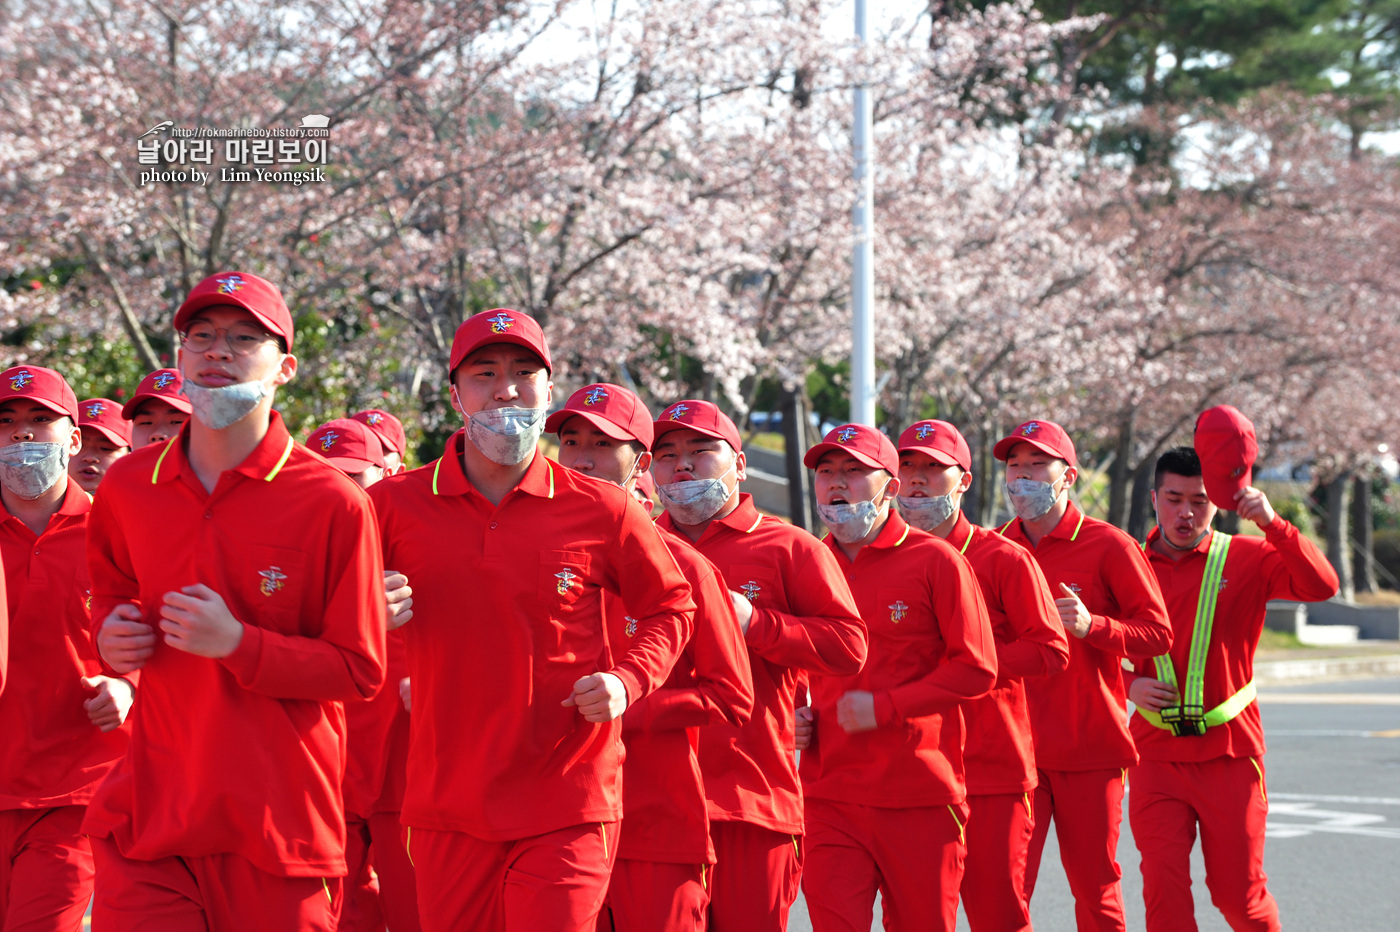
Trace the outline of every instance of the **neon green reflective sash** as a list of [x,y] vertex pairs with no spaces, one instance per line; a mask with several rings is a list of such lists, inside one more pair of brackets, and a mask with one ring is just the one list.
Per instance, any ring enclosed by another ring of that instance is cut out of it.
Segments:
[[[1205,667],[1216,607],[1231,536],[1217,531],[1212,536],[1202,581],[1189,656],[1184,689],[1179,688],[1170,654],[1153,658],[1159,679],[1176,689],[1182,701],[1180,705],[1165,707],[1157,718],[1177,736],[1203,736],[1210,725],[1222,722],[1206,722],[1207,712],[1204,707]],[[1220,707],[1210,710],[1213,718],[1241,695],[1243,690]],[[1245,689],[1252,691],[1252,684]]]

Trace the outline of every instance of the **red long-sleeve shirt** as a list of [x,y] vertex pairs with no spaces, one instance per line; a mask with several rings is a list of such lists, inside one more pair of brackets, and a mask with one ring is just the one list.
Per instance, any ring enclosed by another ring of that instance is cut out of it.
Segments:
[[1047,770],[1080,771],[1127,767],[1138,760],[1127,725],[1126,698],[1121,658],[1162,653],[1171,646],[1171,629],[1158,584],[1137,543],[1124,532],[1103,521],[1087,517],[1071,502],[1058,525],[1033,546],[1017,519],[1003,529],[1004,536],[1030,550],[1044,574],[1055,598],[1062,597],[1061,583],[1073,588],[1093,618],[1085,638],[1069,637],[1070,659],[1065,672],[1024,681],[1033,729],[1037,767]]
[[[911,527],[893,510],[879,534],[850,561],[829,534],[825,541],[850,587],[868,631],[869,645],[867,661],[856,675],[810,675],[816,729],[812,743],[802,756],[801,773],[806,796],[886,808],[920,807],[961,803],[966,795],[961,704],[986,694],[997,679],[996,646],[980,588],[972,568],[947,541]],[[877,728],[849,735],[837,721],[837,702],[849,691],[872,692]]]
[[[690,585],[696,606],[694,632],[664,686],[628,707],[624,716],[624,815],[618,849],[621,858],[688,864],[714,863],[702,774],[695,751],[702,728],[721,723],[739,728],[752,717],[754,694],[748,655],[727,587],[716,568],[686,540],[668,532],[662,535]],[[638,631],[633,619],[625,615],[615,596],[608,599],[609,635],[616,652],[623,652]]]
[[[1222,574],[1205,667],[1204,707],[1208,710],[1225,701],[1253,680],[1253,660],[1270,600],[1323,601],[1337,594],[1338,577],[1323,553],[1281,516],[1265,529],[1265,538],[1238,535],[1232,538]],[[1219,757],[1258,757],[1266,751],[1258,703],[1252,703],[1228,723],[1208,728],[1205,736],[1178,736],[1149,724],[1139,715],[1132,716],[1131,731],[1141,759],[1180,762],[1200,762]],[[1195,549],[1175,561],[1151,549],[1161,532],[1155,527],[1148,537],[1147,557],[1163,592],[1175,634],[1170,652],[1179,688],[1184,690],[1199,595],[1212,534],[1207,534]],[[1139,675],[1158,677],[1152,657],[1136,655],[1134,672],[1125,674],[1128,684]]]
[[998,680],[989,695],[962,704],[966,740],[964,750],[969,794],[1025,793],[1037,784],[1035,754],[1023,679],[1055,675],[1066,669],[1069,661],[1068,639],[1043,573],[1028,550],[991,530],[974,526],[960,513],[947,541],[962,550],[975,572],[983,594],[996,643]]
[[92,694],[79,680],[104,672],[89,634],[88,577],[85,547],[90,498],[73,479],[66,477],[65,498],[38,537],[19,519],[0,507],[0,557],[3,561],[8,614],[12,622],[16,663],[6,690],[0,699],[0,809],[39,808],[87,804],[105,775],[125,753],[130,724],[104,734],[90,720],[83,704]]
[[[414,591],[414,617],[406,626],[412,707],[403,823],[413,827],[462,832],[487,840],[515,840],[589,822],[607,822],[622,818],[622,722],[590,723],[574,708],[561,706],[578,679],[601,671],[615,674],[625,684],[630,705],[663,684],[693,629],[694,604],[685,578],[655,527],[623,489],[564,468],[537,453],[519,484],[495,506],[471,485],[461,466],[465,430],[451,436],[442,459],[371,486],[381,525],[387,565],[407,576]],[[608,653],[602,593],[618,594],[639,627],[625,654],[613,660]]]
[[[128,751],[101,786],[89,807],[83,831],[96,837],[110,836],[129,859],[238,853],[267,873],[283,876],[336,876],[345,874],[342,792],[346,731],[341,701],[373,696],[385,680],[385,642],[383,576],[374,511],[364,493],[325,459],[294,443],[276,411],[266,436],[240,465],[222,473],[212,494],[206,491],[187,460],[188,425],[168,444],[144,448],[113,464],[91,509],[87,549],[95,633],[116,605],[135,604],[158,634],[155,651],[141,669]],[[169,646],[159,636],[159,613],[165,594],[198,582],[218,593],[245,628],[236,651],[221,659],[204,658]]]
[[[847,676],[858,672],[866,657],[866,631],[842,573],[828,549],[812,535],[775,518],[760,515],[748,494],[741,494],[739,505],[728,515],[710,522],[695,547],[716,565],[730,589],[750,597],[754,610],[746,636],[755,694],[754,716],[744,726],[712,725],[701,730],[699,756],[712,821],[743,821],[787,834],[802,834],[802,796],[795,762],[794,701],[800,670]],[[657,525],[675,532],[669,514],[662,514]]]
[[409,737],[409,715],[403,704],[399,688],[400,681],[408,675],[406,636],[402,628],[387,632],[386,685],[372,699],[344,702],[347,732],[347,757],[344,787],[344,805],[348,817],[362,819],[381,812],[399,812],[402,808],[406,779],[406,768]]

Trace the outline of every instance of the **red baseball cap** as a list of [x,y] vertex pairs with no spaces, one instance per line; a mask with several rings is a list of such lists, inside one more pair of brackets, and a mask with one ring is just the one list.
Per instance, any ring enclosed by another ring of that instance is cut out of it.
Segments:
[[13,398],[21,398],[31,400],[58,414],[70,417],[76,425],[79,416],[76,396],[62,375],[54,370],[38,366],[15,366],[0,373],[0,402]]
[[393,415],[381,409],[369,409],[351,414],[352,419],[369,427],[384,444],[385,452],[394,452],[403,457],[406,452],[406,435],[401,421]]
[[122,406],[113,400],[101,398],[83,400],[78,406],[79,415],[77,423],[79,427],[90,427],[98,431],[114,443],[128,447],[132,447],[132,424],[122,417]]
[[848,424],[831,430],[822,441],[809,449],[804,456],[804,466],[814,469],[823,455],[834,450],[845,451],[867,466],[884,470],[897,477],[899,467],[897,450],[887,436],[875,428],[859,424]]
[[166,368],[156,370],[143,378],[132,398],[123,405],[120,415],[127,420],[133,420],[137,409],[146,401],[153,398],[158,398],[187,414],[193,413],[189,399],[181,393],[183,379],[178,369]]
[[971,454],[965,439],[954,425],[940,420],[927,419],[916,422],[902,432],[898,442],[898,450],[901,454],[907,450],[921,452],[945,466],[957,465],[967,472],[971,470]]
[[1195,424],[1194,447],[1201,462],[1203,480],[1208,498],[1218,507],[1232,511],[1237,509],[1235,494],[1252,484],[1252,468],[1259,452],[1254,425],[1240,412],[1230,405],[1222,405],[1203,411]]
[[283,338],[288,350],[292,347],[294,331],[292,316],[281,293],[273,284],[251,273],[230,271],[210,276],[196,285],[176,313],[173,326],[177,332],[184,332],[191,317],[201,309],[218,305],[231,305],[248,311],[270,332]]
[[1032,420],[1023,423],[996,444],[993,450],[994,458],[1006,462],[1012,449],[1019,443],[1028,443],[1046,453],[1066,461],[1069,465],[1077,467],[1077,458],[1074,446],[1068,435],[1060,425],[1046,420]]
[[738,429],[732,420],[711,402],[690,399],[676,402],[664,410],[653,424],[654,435],[652,444],[653,448],[663,435],[677,429],[689,428],[707,436],[727,441],[737,453],[743,449]]
[[321,426],[308,436],[306,446],[328,460],[339,469],[349,475],[357,474],[372,466],[385,466],[383,444],[378,435],[368,426],[359,421],[348,418],[337,418]]
[[449,375],[473,352],[483,346],[499,343],[508,343],[525,347],[538,355],[552,375],[552,364],[544,334],[539,324],[529,315],[511,309],[497,308],[476,314],[464,321],[456,330],[451,348]]
[[557,434],[567,420],[576,416],[583,418],[612,439],[623,441],[639,441],[649,450],[653,439],[654,429],[650,413],[637,395],[628,389],[609,383],[598,383],[579,389],[570,396],[563,408],[550,415],[544,428],[548,432]]

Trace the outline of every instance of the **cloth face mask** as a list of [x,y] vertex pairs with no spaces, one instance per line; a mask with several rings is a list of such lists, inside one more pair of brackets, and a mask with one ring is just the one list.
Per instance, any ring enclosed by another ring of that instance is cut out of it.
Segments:
[[913,498],[902,496],[897,497],[900,512],[908,523],[918,529],[930,532],[944,523],[954,513],[953,492],[945,495],[933,497]]
[[737,466],[737,460],[719,478],[689,480],[658,486],[658,491],[668,512],[677,523],[685,525],[696,525],[711,518],[728,500],[731,493],[722,480]]
[[543,431],[547,412],[545,408],[503,407],[477,412],[469,416],[467,422],[468,435],[474,445],[486,458],[499,465],[517,466],[531,456]]
[[0,484],[17,496],[26,500],[36,499],[52,488],[66,473],[69,458],[65,444],[46,442],[21,442],[0,448]]
[[249,416],[263,399],[272,393],[272,388],[262,381],[258,380],[214,387],[196,385],[192,380],[185,379],[180,392],[190,400],[194,415],[205,426],[213,430],[222,430]]
[[889,484],[888,480],[873,500],[854,503],[823,505],[818,503],[818,510],[824,522],[838,541],[849,544],[864,539],[871,531],[884,509],[876,505],[874,499],[880,499]]
[[1016,514],[1021,520],[1033,520],[1047,513],[1053,508],[1063,492],[1056,492],[1053,484],[1030,479],[1021,479],[1009,480],[1006,484],[1007,495]]

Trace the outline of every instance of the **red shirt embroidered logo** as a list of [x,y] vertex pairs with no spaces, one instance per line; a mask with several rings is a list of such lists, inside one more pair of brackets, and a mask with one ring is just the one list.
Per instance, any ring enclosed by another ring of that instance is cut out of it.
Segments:
[[892,622],[897,623],[901,622],[908,614],[909,606],[901,600],[897,600],[896,602],[888,606],[891,611],[890,618]]
[[262,579],[260,590],[262,594],[269,597],[278,591],[282,589],[287,576],[281,572],[279,566],[272,566],[268,569],[258,572]]
[[624,616],[627,623],[625,627],[625,632],[628,637],[632,637],[636,635],[638,624],[638,620],[630,616]]
[[751,603],[755,601],[762,587],[754,581],[750,580],[740,587],[746,597]]
[[555,574],[556,578],[560,581],[556,584],[556,590],[559,595],[566,595],[578,577],[573,571],[566,567],[563,571]]

